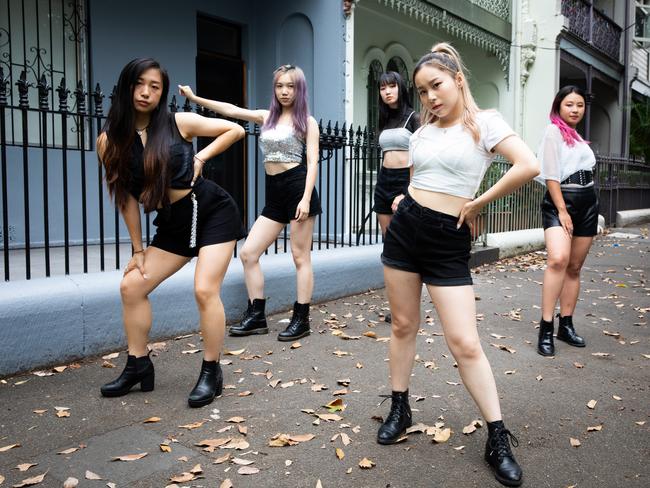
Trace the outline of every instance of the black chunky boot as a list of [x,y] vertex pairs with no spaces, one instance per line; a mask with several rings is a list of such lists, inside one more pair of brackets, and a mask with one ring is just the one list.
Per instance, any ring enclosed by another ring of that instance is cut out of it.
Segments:
[[140,383],[141,391],[148,392],[154,390],[154,380],[155,376],[154,367],[148,355],[141,357],[136,357],[132,355],[128,355],[126,365],[120,376],[115,380],[102,386],[101,391],[102,396],[107,397],[117,397],[125,395],[129,393],[130,389],[138,383]]
[[253,301],[248,300],[248,307],[245,316],[239,324],[231,326],[229,330],[229,335],[234,336],[246,336],[256,334],[268,334],[268,328],[265,313],[265,299],[253,299]]
[[555,352],[553,337],[554,326],[553,321],[548,322],[541,318],[540,322],[538,340],[537,351],[540,355],[547,356],[553,356]]
[[404,392],[393,391],[391,396],[386,396],[392,399],[390,412],[383,424],[379,428],[377,436],[377,443],[386,445],[396,443],[402,435],[404,435],[406,429],[412,425],[412,415],[408,399],[408,389]]
[[384,319],[385,323],[391,324],[392,322],[392,316],[390,312],[389,312],[385,314]]
[[514,447],[518,447],[518,440],[505,427],[502,421],[488,422],[488,438],[486,443],[485,458],[486,462],[492,467],[496,479],[501,483],[507,486],[520,486],[522,483],[522,471],[515,459],[510,447],[510,442]]
[[311,334],[309,319],[309,303],[303,304],[296,302],[295,301],[293,309],[293,315],[289,324],[286,329],[278,334],[278,340],[283,342],[296,340]]
[[207,361],[203,360],[199,377],[197,382],[188,399],[188,403],[190,407],[195,408],[201,407],[209,404],[213,401],[215,397],[221,395],[223,388],[223,376],[219,361]]
[[576,333],[572,321],[572,316],[567,316],[563,317],[558,314],[559,320],[559,324],[557,334],[557,339],[563,341],[572,346],[577,347],[585,347],[586,343],[584,339]]

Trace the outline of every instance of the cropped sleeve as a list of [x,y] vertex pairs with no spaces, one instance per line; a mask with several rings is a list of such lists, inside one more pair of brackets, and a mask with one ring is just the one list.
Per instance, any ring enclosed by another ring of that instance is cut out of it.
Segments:
[[537,156],[541,166],[541,173],[536,179],[544,184],[546,180],[561,181],[560,155],[561,146],[563,142],[561,134],[558,128],[551,123],[547,128],[540,143]]
[[481,133],[481,144],[484,150],[489,153],[492,153],[496,145],[505,139],[516,134],[498,111],[494,110],[488,110],[490,111],[479,112]]

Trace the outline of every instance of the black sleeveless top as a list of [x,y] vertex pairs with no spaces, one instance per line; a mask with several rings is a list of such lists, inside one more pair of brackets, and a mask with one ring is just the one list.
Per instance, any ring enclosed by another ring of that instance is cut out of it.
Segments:
[[[183,138],[177,126],[174,113],[170,113],[169,126],[172,141],[169,151],[168,171],[169,179],[169,187],[173,189],[189,189],[194,174],[193,163],[194,151],[193,144]],[[144,148],[141,139],[138,135],[134,141],[131,152],[132,156],[129,165],[131,180],[129,187],[129,192],[138,201],[143,190],[144,180],[144,171],[143,158]]]

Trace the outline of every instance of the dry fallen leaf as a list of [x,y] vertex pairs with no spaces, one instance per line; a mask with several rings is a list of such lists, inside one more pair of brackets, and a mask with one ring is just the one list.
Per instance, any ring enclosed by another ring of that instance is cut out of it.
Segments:
[[601,431],[603,426],[601,425],[603,424],[598,424],[600,425],[592,426],[588,426],[587,429],[588,432],[597,431]]
[[483,423],[481,420],[475,419],[477,420],[474,420],[468,425],[463,428],[463,434],[467,435],[472,433],[476,431],[477,427],[482,427]]
[[63,455],[67,455],[75,452],[80,449],[78,448],[80,447],[72,447],[74,448],[69,448],[59,452],[56,454]]
[[205,422],[206,421],[198,421],[193,423],[179,426],[179,428],[184,428],[190,430],[198,428],[202,426]]
[[237,356],[242,354],[245,350],[245,349],[246,348],[232,351],[226,350],[224,353],[224,355],[232,355]]
[[601,352],[597,352],[595,353],[591,353],[592,356],[599,357],[609,357],[610,355],[609,353]]
[[119,352],[115,352],[101,357],[103,358],[101,359],[108,360],[115,359],[119,357]]
[[79,483],[78,479],[73,477],[69,477],[64,481],[63,488],[75,488],[77,487]]
[[238,474],[245,475],[251,475],[259,473],[260,471],[258,468],[250,466],[241,466],[237,471]]
[[328,422],[335,421],[339,421],[343,418],[336,414],[313,414],[317,417],[322,420],[324,420]]
[[238,465],[245,466],[252,464],[256,461],[252,460],[234,457],[232,461],[233,463]]
[[12,444],[2,447],[0,447],[0,452],[5,452],[11,449],[16,448],[22,446],[19,444]]
[[512,354],[516,352],[517,351],[513,348],[509,346],[501,344],[491,343],[492,346],[497,348],[501,350],[504,350]]
[[369,459],[364,457],[358,464],[360,468],[365,469],[370,469],[375,466],[375,463]]
[[339,411],[341,411],[341,412],[345,410],[346,406],[341,398],[337,398],[337,399],[331,401],[325,405],[323,406],[326,408],[332,413]]
[[230,454],[226,454],[226,455],[219,457],[213,461],[213,464],[220,464],[225,462],[229,460],[230,458]]
[[437,429],[435,433],[433,438],[433,442],[438,443],[444,443],[448,441],[451,435],[451,429],[449,428],[445,428],[443,429]]
[[41,483],[44,479],[47,473],[47,472],[40,475],[25,479],[21,483],[13,485],[14,488],[20,488],[22,487],[35,485]]
[[159,446],[161,451],[167,453],[172,452],[172,448],[167,444],[160,444]]
[[584,368],[584,365],[578,362],[574,362],[573,364],[577,369],[581,369]]
[[219,488],[233,488],[233,485],[230,479],[226,479],[220,484]]
[[102,478],[98,475],[93,472],[87,470],[85,473],[85,478],[89,480],[101,480]]
[[345,455],[344,451],[340,448],[336,448],[335,450],[335,454],[336,456],[339,460],[343,460],[345,456]]
[[38,463],[32,464],[34,463],[24,463],[16,466],[16,467],[20,472],[24,472],[28,470],[32,467],[37,465]]
[[300,342],[293,342],[295,343],[291,344],[290,348],[292,349],[296,349],[301,347],[302,346]]
[[578,439],[574,438],[570,438],[570,442],[571,446],[576,448],[580,446],[581,444],[581,443]]
[[155,423],[161,421],[161,418],[159,417],[154,417],[156,416],[152,417],[151,417],[143,421],[143,423]]
[[590,409],[594,409],[597,403],[597,400],[592,399],[587,403],[587,407]]
[[187,472],[184,472],[179,475],[177,475],[170,477],[170,481],[174,482],[175,483],[183,483],[191,481],[195,479],[195,475],[191,473]]
[[612,395],[612,397],[614,400],[621,401],[622,399],[621,397],[616,395]]
[[226,422],[236,423],[240,423],[245,421],[245,418],[240,416],[235,416],[226,420]]
[[314,438],[315,436],[311,434],[294,435],[284,434],[277,434],[269,440],[269,447],[282,447],[295,445],[304,442],[308,441]]
[[145,452],[145,453],[134,454],[119,456],[113,458],[112,461],[123,461],[128,462],[138,460],[143,458],[149,454]]

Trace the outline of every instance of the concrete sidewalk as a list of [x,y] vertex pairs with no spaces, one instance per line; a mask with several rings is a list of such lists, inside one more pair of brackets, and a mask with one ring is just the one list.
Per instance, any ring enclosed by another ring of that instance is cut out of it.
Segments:
[[[212,405],[196,410],[187,408],[186,398],[195,381],[201,359],[199,335],[187,336],[156,343],[156,390],[147,394],[136,391],[121,399],[100,398],[99,385],[117,376],[125,360],[125,352],[112,359],[92,358],[68,366],[61,372],[50,371],[7,378],[0,383],[0,481],[3,488],[46,473],[38,487],[60,487],[69,476],[80,480],[79,486],[164,487],[172,484],[171,478],[188,472],[192,481],[177,482],[177,486],[218,487],[228,478],[234,487],[316,487],[383,487],[500,487],[482,460],[486,428],[464,436],[462,428],[481,417],[462,384],[442,337],[440,324],[427,296],[422,297],[423,320],[411,389],[414,420],[430,426],[439,421],[452,430],[450,441],[436,445],[426,433],[412,433],[405,442],[390,447],[376,444],[377,416],[386,415],[390,406],[377,395],[389,393],[387,356],[389,329],[380,316],[387,309],[383,289],[326,303],[312,308],[312,335],[299,341],[299,348],[277,342],[274,335],[285,326],[286,313],[270,317],[271,335],[242,339],[226,338],[226,348],[233,353],[223,356],[226,390]],[[543,358],[534,352],[545,254],[534,253],[479,267],[474,275],[480,332],[499,387],[506,424],[520,440],[515,453],[524,470],[527,487],[641,487],[650,484],[649,452],[650,396],[648,387],[650,288],[648,282],[650,247],[647,229],[622,229],[619,237],[599,236],[584,267],[583,289],[575,316],[576,327],[589,343],[585,349],[576,349],[559,342],[555,358]],[[269,441],[278,433],[315,436],[290,447],[269,447]],[[338,398],[346,406],[333,417],[315,417],[329,412],[322,406]],[[209,452],[196,444],[204,440],[234,438]],[[112,461],[115,457],[147,453],[145,457],[130,461]],[[376,464],[370,470],[358,467],[364,457]],[[253,475],[237,474],[241,468],[260,470]],[[35,463],[23,473],[15,466]],[[103,480],[86,480],[91,471]],[[580,447],[571,447],[571,438],[580,441]],[[342,449],[343,459],[337,458],[335,448]],[[198,463],[202,472],[189,473]],[[144,423],[153,416],[160,421]]]

